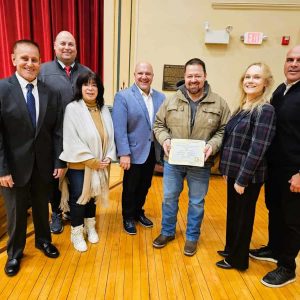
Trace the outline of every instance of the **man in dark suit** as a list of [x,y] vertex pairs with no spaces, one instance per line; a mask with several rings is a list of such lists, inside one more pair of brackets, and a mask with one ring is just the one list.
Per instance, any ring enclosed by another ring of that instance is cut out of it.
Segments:
[[[75,38],[69,31],[60,31],[55,38],[54,47],[56,58],[52,61],[41,64],[41,69],[39,75],[39,79],[51,87],[51,88],[60,93],[63,107],[63,111],[68,103],[73,99],[75,90],[75,84],[80,73],[81,74],[90,71],[90,69],[80,64],[76,61],[77,51]],[[52,194],[50,200],[52,211],[50,229],[52,233],[58,234],[63,231],[62,212],[60,208],[61,193],[59,189],[59,180],[55,180],[55,186],[53,196]]]
[[[156,113],[165,98],[163,94],[151,88],[151,84],[153,79],[153,69],[150,63],[141,62],[136,65],[134,75],[135,79],[135,83],[130,87],[117,93],[115,97],[112,116],[114,124],[116,146],[118,155],[120,158],[120,166],[124,169],[122,203],[122,210],[124,230],[129,234],[136,234],[135,220],[145,227],[152,227],[154,223],[145,216],[143,208],[151,181],[156,160],[154,143],[158,144],[155,140],[152,129]],[[161,159],[158,154],[157,160]]]
[[51,244],[51,235],[48,220],[48,200],[53,184],[53,177],[58,178],[62,175],[65,165],[58,158],[62,150],[62,113],[59,95],[37,80],[40,67],[40,56],[38,44],[28,40],[21,40],[16,42],[13,48],[12,60],[17,72],[12,76],[0,81],[0,183],[7,213],[9,239],[7,245],[8,259],[4,269],[7,276],[15,276],[18,272],[26,241],[27,211],[29,200],[31,201],[35,234],[35,246],[44,252],[46,256],[54,258],[58,257],[59,253],[55,246]]

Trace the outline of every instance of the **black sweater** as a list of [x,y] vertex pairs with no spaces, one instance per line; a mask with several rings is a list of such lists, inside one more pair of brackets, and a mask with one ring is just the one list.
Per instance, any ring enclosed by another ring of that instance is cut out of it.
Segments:
[[293,169],[300,170],[300,82],[298,82],[289,89],[288,91],[284,96],[284,92],[286,88],[286,84],[281,84],[274,92],[270,103],[274,106],[277,118],[276,134],[270,147],[268,153],[268,160],[271,166],[276,166],[288,169]]

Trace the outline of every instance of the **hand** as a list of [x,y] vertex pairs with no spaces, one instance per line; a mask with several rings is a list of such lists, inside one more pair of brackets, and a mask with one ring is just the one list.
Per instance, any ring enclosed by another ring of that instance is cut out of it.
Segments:
[[206,144],[205,148],[204,149],[205,157],[205,161],[207,160],[212,153],[212,146],[210,144]]
[[227,176],[225,175],[223,175],[223,179],[227,182]]
[[1,176],[0,179],[0,185],[4,187],[7,187],[12,188],[14,184],[13,180],[11,175],[7,175],[5,176]]
[[99,162],[99,168],[97,169],[103,169],[107,168],[110,164],[111,162],[110,158],[104,158],[103,160]]
[[299,193],[300,191],[300,174],[298,173],[294,175],[293,175],[289,181],[290,185],[290,191],[293,192]]
[[61,178],[65,173],[66,169],[67,168],[56,168],[58,169],[54,169],[53,175],[55,179]]
[[170,139],[166,139],[163,143],[163,149],[166,156],[169,156],[169,154],[171,147],[171,141]]
[[130,168],[131,160],[129,155],[125,155],[127,156],[121,156],[120,159],[120,167],[124,169],[125,170],[129,170]]
[[234,188],[238,194],[242,195],[244,193],[245,187],[243,187],[239,185],[236,183],[234,184]]

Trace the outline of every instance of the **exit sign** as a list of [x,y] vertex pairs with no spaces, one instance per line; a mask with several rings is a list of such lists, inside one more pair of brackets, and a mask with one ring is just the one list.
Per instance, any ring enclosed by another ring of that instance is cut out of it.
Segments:
[[248,32],[244,33],[244,43],[247,44],[256,44],[254,45],[262,44],[263,38],[263,33],[261,32]]

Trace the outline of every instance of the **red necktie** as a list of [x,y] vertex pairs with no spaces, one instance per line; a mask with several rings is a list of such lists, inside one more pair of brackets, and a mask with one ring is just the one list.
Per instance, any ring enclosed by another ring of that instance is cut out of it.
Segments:
[[68,77],[70,77],[71,73],[71,68],[72,70],[71,66],[65,66],[64,68]]

